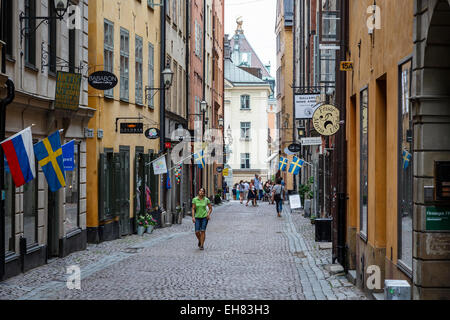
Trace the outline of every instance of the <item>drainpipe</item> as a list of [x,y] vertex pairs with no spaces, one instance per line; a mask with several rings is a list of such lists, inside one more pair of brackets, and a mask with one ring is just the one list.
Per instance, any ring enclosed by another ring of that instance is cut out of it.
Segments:
[[[0,199],[0,282],[3,278],[5,273],[5,210],[4,189],[5,185],[4,176],[4,155],[3,150],[0,146],[0,188],[1,192]],[[5,138],[5,129],[6,111],[6,107],[14,100],[15,96],[15,88],[14,83],[10,78],[6,82],[7,91],[7,95],[5,99],[0,100],[0,141],[3,141]]]
[[[160,89],[165,87],[164,80],[161,73],[166,67],[166,7],[165,3],[161,6],[160,15],[161,41],[160,54]],[[160,152],[163,153],[165,148],[165,93],[166,93],[165,89],[161,89],[160,92]],[[162,179],[158,182],[160,182],[161,189],[160,196],[160,206],[165,203],[165,187]]]

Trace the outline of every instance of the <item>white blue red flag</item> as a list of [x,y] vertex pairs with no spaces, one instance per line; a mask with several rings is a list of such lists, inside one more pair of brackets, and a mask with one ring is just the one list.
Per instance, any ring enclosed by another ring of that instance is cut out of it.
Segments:
[[35,157],[32,138],[31,127],[29,127],[12,136],[0,143],[4,151],[12,177],[16,187],[19,187],[34,179],[36,175],[35,170]]

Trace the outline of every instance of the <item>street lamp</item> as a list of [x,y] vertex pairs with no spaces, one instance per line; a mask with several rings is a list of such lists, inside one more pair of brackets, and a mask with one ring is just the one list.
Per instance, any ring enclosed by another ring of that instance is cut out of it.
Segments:
[[204,100],[200,102],[201,110],[201,112],[206,112],[207,106],[207,102]]
[[174,74],[169,65],[167,65],[165,69],[161,72],[161,76],[163,80],[164,87],[162,88],[155,88],[148,86],[145,87],[145,94],[146,104],[148,104],[148,100],[150,100],[156,95],[156,91],[150,98],[150,91],[155,90],[167,90],[171,87],[173,79]]
[[[69,4],[67,0],[53,0],[54,8],[56,14],[55,16],[41,17],[37,17],[25,16],[25,12],[21,12],[19,15],[21,31],[21,41],[24,36],[29,36],[29,34],[34,33],[38,29],[40,25],[46,21],[53,20],[63,20],[63,18],[68,9]],[[32,30],[30,30],[29,23],[23,28],[23,19],[28,21],[33,20],[43,20]]]
[[222,128],[223,128],[224,124],[224,119],[221,117],[219,117],[218,122],[219,127]]

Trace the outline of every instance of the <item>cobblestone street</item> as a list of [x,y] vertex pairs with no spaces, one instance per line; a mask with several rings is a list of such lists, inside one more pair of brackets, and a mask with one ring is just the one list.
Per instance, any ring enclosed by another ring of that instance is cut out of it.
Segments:
[[[290,213],[285,208],[282,218],[277,218],[274,205],[260,203],[258,207],[247,207],[234,200],[215,207],[207,231],[204,252],[198,249],[191,219],[186,215],[182,224],[156,230],[151,234],[146,234],[142,237],[135,235],[97,245],[89,244],[87,250],[75,253],[65,258],[51,260],[48,264],[0,283],[0,299],[115,299],[208,300],[212,299],[223,300],[259,299],[282,300],[357,300],[366,299],[365,295],[350,283],[343,274],[332,275],[324,268],[331,263],[331,249],[319,249],[318,243],[314,242],[314,226],[299,213]],[[81,290],[69,290],[66,285],[66,267],[77,264],[81,269]]]

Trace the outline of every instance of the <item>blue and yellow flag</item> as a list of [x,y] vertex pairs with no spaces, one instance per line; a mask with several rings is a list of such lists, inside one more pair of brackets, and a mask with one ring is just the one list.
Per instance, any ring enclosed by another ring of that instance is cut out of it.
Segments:
[[282,171],[286,171],[286,168],[288,163],[288,159],[286,158],[284,158],[280,156],[279,165],[279,170]]
[[203,169],[205,166],[204,151],[202,150],[198,151],[200,152],[194,153],[194,159],[200,169]]
[[60,136],[59,131],[57,131],[48,137],[39,142],[34,145],[35,156],[41,167],[47,180],[49,187],[50,191],[54,192],[66,185],[65,178],[62,150],[60,140]]
[[412,154],[407,151],[408,150],[403,150],[403,168],[405,171],[408,167],[412,157]]
[[294,174],[294,175],[298,175],[302,167],[303,167],[304,161],[294,156],[293,161],[292,161],[289,169],[288,172]]

